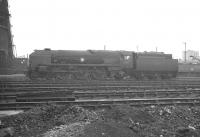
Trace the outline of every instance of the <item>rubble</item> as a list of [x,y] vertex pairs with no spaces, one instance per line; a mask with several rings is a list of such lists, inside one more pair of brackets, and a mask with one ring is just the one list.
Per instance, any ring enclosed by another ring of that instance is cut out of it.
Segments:
[[14,130],[14,136],[19,137],[62,137],[184,137],[196,137],[200,136],[200,107],[196,106],[192,107],[186,106],[161,106],[139,107],[134,107],[122,105],[123,106],[112,107],[108,109],[89,110],[76,106],[59,106],[51,104],[46,106],[36,107],[24,113],[18,114],[19,115],[5,117],[0,119],[5,126],[4,128],[12,127]]
[[59,106],[52,104],[40,107],[35,107],[35,108],[23,113],[17,115],[9,116],[2,118],[1,119],[2,123],[8,127],[14,127],[15,131],[15,136],[26,137],[31,136],[35,136],[35,134],[42,134],[50,129],[55,128],[53,127],[76,122],[85,121],[83,122],[91,121],[94,119],[98,119],[96,113],[91,112],[82,108],[75,106]]
[[90,124],[86,125],[82,134],[80,134],[77,136],[75,137],[138,137],[136,133],[135,133],[130,129],[126,126],[126,124],[113,121],[103,121],[99,120],[101,121],[97,121]]
[[0,131],[0,137],[14,137],[14,128],[12,127],[7,127],[5,128],[1,128]]
[[78,135],[83,133],[84,127],[85,126],[90,123],[88,122],[75,122],[77,123],[73,123],[68,125],[63,125],[57,126],[52,129],[51,130],[46,132],[43,136],[44,137],[69,137],[78,136]]

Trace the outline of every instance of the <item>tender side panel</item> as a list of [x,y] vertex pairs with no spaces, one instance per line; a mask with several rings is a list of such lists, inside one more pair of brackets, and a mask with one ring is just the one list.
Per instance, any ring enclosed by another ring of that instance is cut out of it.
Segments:
[[145,71],[143,72],[149,71],[156,72],[154,71],[163,72],[172,72],[172,71],[176,72],[178,69],[178,65],[177,60],[167,59],[163,58],[159,58],[143,57],[138,57],[136,65],[136,71]]
[[136,54],[140,57],[144,57],[144,58],[148,57],[153,58],[161,58],[172,59],[172,54],[165,54],[162,52],[140,52],[142,53],[138,53]]

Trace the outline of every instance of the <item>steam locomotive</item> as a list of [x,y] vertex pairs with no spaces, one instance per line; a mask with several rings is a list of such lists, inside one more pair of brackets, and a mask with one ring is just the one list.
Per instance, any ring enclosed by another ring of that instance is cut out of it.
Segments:
[[120,51],[98,50],[77,51],[75,50],[57,50],[45,49],[43,50],[35,50],[29,57],[29,73],[28,73],[31,78],[36,78],[40,77],[40,78],[69,80],[70,79],[124,79],[128,78],[137,79],[155,79],[159,78],[160,79],[171,78],[176,77],[178,70],[178,60],[172,58],[172,54],[165,54],[162,52],[138,52],[138,53],[131,51]]

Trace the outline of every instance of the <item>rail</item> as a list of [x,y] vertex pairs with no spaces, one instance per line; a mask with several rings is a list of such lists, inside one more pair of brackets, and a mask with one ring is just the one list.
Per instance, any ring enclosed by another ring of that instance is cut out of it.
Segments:
[[200,98],[152,98],[150,99],[111,99],[93,100],[88,100],[70,101],[57,101],[39,102],[20,102],[4,103],[0,103],[0,108],[1,110],[16,109],[29,109],[38,106],[50,104],[65,105],[75,105],[87,107],[109,107],[115,105],[121,105],[140,106],[159,105],[199,105],[200,103]]

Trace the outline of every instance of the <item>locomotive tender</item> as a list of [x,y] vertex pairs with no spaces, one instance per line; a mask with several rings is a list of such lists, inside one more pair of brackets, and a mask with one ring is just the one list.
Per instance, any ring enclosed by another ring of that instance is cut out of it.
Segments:
[[178,60],[172,58],[172,54],[165,54],[162,52],[142,52],[138,53],[131,51],[119,51],[97,50],[78,51],[74,50],[57,50],[46,49],[42,50],[35,50],[29,57],[29,75],[33,78],[42,77],[47,78],[66,79],[107,79],[111,78],[118,79],[130,78],[139,79],[146,79],[146,78],[150,79],[161,78],[161,79],[166,78],[176,77],[178,70]]

